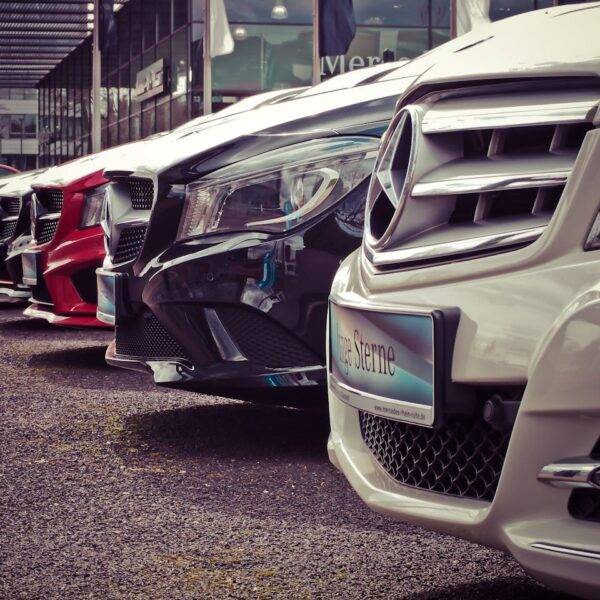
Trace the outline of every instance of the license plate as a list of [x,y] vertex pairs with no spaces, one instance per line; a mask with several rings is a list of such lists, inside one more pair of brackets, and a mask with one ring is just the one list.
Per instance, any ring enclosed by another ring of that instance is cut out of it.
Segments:
[[97,296],[98,300],[97,311],[97,318],[101,321],[113,325],[115,324],[116,316],[116,274],[99,268],[96,272],[97,278]]
[[22,255],[23,283],[29,286],[33,287],[37,285],[37,253],[29,252],[24,252]]
[[397,313],[349,308],[330,303],[330,382],[336,393],[343,401],[359,409],[392,419],[432,427],[436,417],[436,361],[435,319],[433,313]]

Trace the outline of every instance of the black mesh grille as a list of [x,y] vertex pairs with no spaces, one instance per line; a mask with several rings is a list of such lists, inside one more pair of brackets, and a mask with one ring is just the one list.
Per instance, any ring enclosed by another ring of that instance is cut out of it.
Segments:
[[218,315],[226,329],[245,357],[261,365],[269,367],[290,367],[313,366],[323,364],[323,359],[314,353],[290,332],[267,316],[255,310],[234,306],[225,306],[216,309]]
[[152,207],[154,191],[153,181],[149,179],[131,177],[128,180],[131,204],[134,209],[141,210],[150,210]]
[[55,234],[58,224],[58,219],[51,220],[47,219],[42,220],[38,220],[36,227],[36,240],[39,244],[43,244],[51,241]]
[[142,313],[133,321],[118,325],[115,330],[116,346],[117,355],[152,358],[189,358],[186,352],[177,341],[173,339],[169,333],[152,313],[147,311]]
[[460,416],[449,416],[445,424],[436,430],[388,419],[360,411],[359,416],[363,439],[382,467],[397,481],[409,486],[450,495],[491,501],[496,491],[510,436],[510,431],[502,432],[495,430],[483,421]]
[[17,225],[17,218],[12,220],[7,220],[0,222],[0,239],[7,239],[12,237],[15,232]]
[[43,190],[36,193],[39,202],[42,204],[48,213],[56,213],[62,210],[64,196],[62,190]]
[[116,264],[129,261],[135,259],[140,253],[143,243],[147,227],[146,225],[127,228],[121,231],[119,241],[113,259]]
[[574,518],[589,521],[600,522],[600,490],[596,489],[575,489],[571,494],[569,501],[568,508],[569,512]]
[[21,199],[16,197],[4,197],[1,202],[3,210],[10,215],[18,215],[21,205]]

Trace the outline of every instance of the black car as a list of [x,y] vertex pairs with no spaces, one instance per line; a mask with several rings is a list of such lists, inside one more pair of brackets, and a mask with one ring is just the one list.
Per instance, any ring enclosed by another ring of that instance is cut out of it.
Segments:
[[6,176],[0,183],[0,303],[25,302],[31,295],[30,289],[22,283],[22,268],[21,255],[23,250],[30,238],[30,211],[29,206],[32,193],[31,186],[45,170],[38,170]]
[[152,144],[136,165],[120,164],[104,171],[111,182],[108,188],[104,226],[108,253],[103,269],[98,270],[99,318],[116,326],[115,339],[105,356],[110,365],[151,372],[157,384],[207,391],[217,389],[220,394],[245,399],[302,404],[321,399],[326,379],[325,332],[329,288],[341,260],[361,244],[366,191],[376,153],[399,96],[414,78],[396,63],[345,75],[305,91],[292,99],[173,133]]

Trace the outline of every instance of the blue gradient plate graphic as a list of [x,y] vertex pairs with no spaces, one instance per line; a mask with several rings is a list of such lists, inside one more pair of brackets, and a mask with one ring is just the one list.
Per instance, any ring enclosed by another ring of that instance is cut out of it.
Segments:
[[426,425],[432,425],[434,418],[434,373],[434,322],[431,314],[395,313],[344,307],[330,302],[330,325],[329,329],[330,349],[330,382],[341,399],[358,408],[394,419]]

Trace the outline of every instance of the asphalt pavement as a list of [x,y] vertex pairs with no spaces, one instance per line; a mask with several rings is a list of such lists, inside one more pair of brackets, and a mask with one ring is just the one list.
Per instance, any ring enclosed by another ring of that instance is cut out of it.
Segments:
[[512,559],[502,553],[385,518],[366,509],[341,475],[328,463],[325,447],[328,429],[326,414],[256,406],[193,393],[157,388],[146,375],[107,367],[103,354],[111,332],[62,329],[22,317],[19,308],[0,308],[0,595],[3,599],[104,598],[218,598],[355,599],[565,599],[532,581]]

